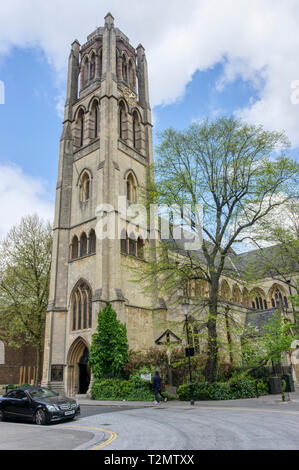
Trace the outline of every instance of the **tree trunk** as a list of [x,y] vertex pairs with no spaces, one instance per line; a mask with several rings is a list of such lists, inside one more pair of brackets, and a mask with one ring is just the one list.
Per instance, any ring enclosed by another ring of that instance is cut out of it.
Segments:
[[39,346],[37,346],[37,351],[36,376],[36,384],[38,384],[40,383],[42,379],[43,353],[43,348]]
[[212,282],[209,303],[209,316],[207,324],[208,334],[208,339],[207,360],[204,374],[206,379],[209,383],[213,383],[215,381],[218,364],[218,352],[217,329],[217,322],[218,290],[218,280],[214,279]]

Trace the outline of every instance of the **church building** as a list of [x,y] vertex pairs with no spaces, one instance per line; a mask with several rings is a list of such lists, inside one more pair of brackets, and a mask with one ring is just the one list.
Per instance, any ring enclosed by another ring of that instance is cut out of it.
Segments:
[[97,326],[97,315],[108,300],[118,314],[119,320],[126,324],[130,348],[145,350],[153,346],[162,332],[154,323],[155,314],[161,317],[165,311],[155,300],[145,296],[130,280],[132,274],[128,265],[144,263],[145,236],[136,229],[132,235],[126,231],[127,222],[122,220],[122,238],[100,240],[96,235],[97,225],[104,213],[97,209],[106,205],[118,211],[118,197],[122,195],[128,205],[137,202],[137,186],[145,181],[147,168],[153,161],[151,111],[149,99],[147,62],[144,47],[140,43],[136,49],[131,45],[127,36],[114,26],[114,19],[110,13],[105,16],[105,26],[98,28],[87,37],[87,42],[81,46],[77,40],[72,43],[69,59],[66,104],[60,146],[53,240],[52,267],[49,302],[46,321],[43,384],[68,394],[85,393],[89,384],[90,374],[87,363],[92,334]]
[[[98,28],[88,36],[85,44],[74,41],[69,55],[67,89],[63,127],[60,143],[53,240],[50,292],[46,321],[43,376],[42,384],[67,395],[83,394],[87,392],[91,380],[88,359],[92,336],[97,327],[98,314],[109,300],[120,321],[126,325],[130,349],[145,351],[160,344],[164,336],[175,337],[178,341],[185,336],[184,331],[170,331],[166,320],[180,314],[171,306],[167,310],[166,303],[156,294],[145,294],[137,284],[132,282],[132,267],[137,268],[144,263],[148,245],[154,246],[155,241],[146,236],[149,228],[136,226],[132,232],[132,224],[119,208],[120,197],[127,209],[138,200],[137,186],[145,185],[148,169],[153,162],[152,127],[147,64],[144,47],[140,44],[136,48],[131,45],[127,36],[114,26],[114,17],[108,12],[103,27]],[[227,278],[221,281],[221,297],[245,326],[251,317],[256,323],[262,311],[265,318],[279,305],[290,311],[288,297],[291,293],[280,283],[270,278],[261,282],[249,292],[242,282]],[[98,227],[111,215],[117,222],[114,232],[122,236],[102,238],[98,236]],[[189,286],[189,296],[205,295],[207,286],[194,284]],[[246,255],[234,255],[234,264],[241,270],[246,260]]]

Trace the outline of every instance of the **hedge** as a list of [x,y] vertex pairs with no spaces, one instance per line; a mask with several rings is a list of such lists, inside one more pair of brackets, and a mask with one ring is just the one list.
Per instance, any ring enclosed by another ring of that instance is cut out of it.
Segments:
[[93,382],[91,390],[91,395],[94,400],[116,400],[139,401],[150,401],[154,400],[154,394],[151,383],[141,379],[139,374],[135,374],[128,380],[124,380],[112,378],[108,379],[98,379]]
[[[256,388],[258,391],[259,395],[265,395],[269,393],[269,387],[267,381],[262,380],[258,381],[248,377],[239,377],[237,378],[233,378],[226,382],[218,382],[211,384],[203,382],[193,384],[193,394],[195,400],[225,400],[245,398],[252,398],[256,397]],[[177,393],[180,400],[185,401],[190,400],[190,385],[182,385],[177,388]]]

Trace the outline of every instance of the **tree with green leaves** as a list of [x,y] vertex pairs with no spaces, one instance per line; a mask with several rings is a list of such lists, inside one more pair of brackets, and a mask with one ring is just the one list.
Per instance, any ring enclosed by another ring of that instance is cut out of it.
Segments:
[[[180,241],[171,236],[169,240],[162,240],[155,249],[155,254],[149,256],[139,276],[145,288],[156,292],[158,287],[159,295],[164,296],[180,304],[188,294],[188,289],[182,290],[191,281],[204,282],[208,287],[207,297],[201,296],[201,301],[196,304],[193,316],[200,310],[207,313],[204,322],[207,334],[205,378],[211,383],[215,380],[217,371],[219,340],[217,329],[219,316],[223,314],[222,301],[220,297],[220,277],[226,276],[239,278],[240,273],[234,262],[234,250],[238,250],[246,241],[248,231],[275,209],[293,197],[298,187],[298,165],[285,155],[289,141],[283,133],[269,132],[258,126],[250,125],[233,118],[222,117],[212,121],[206,120],[199,123],[194,123],[187,129],[183,131],[168,129],[160,134],[155,167],[149,172],[148,183],[144,191],[144,202],[149,205],[156,204],[181,207],[188,203],[192,209],[187,215],[181,214],[182,224],[191,226],[199,240],[202,234],[196,231],[202,229],[203,239],[200,251],[185,250]],[[195,206],[201,204],[203,211],[202,228],[197,225]]]
[[292,304],[295,322],[296,322],[298,313],[296,311],[299,304],[299,283],[296,275],[299,271],[299,203],[297,198],[288,201],[267,217],[260,221],[255,228],[253,233],[247,234],[253,247],[257,249],[256,254],[259,256],[252,256],[251,260],[247,263],[246,272],[248,278],[252,282],[262,278],[268,277],[285,285],[286,290],[289,295],[289,299]]
[[288,353],[294,340],[294,324],[291,322],[285,319],[281,311],[278,310],[273,313],[271,318],[264,324],[260,331],[257,331],[253,324],[249,324],[246,329],[243,336],[242,347],[243,359],[246,366],[252,367],[247,371],[258,369],[266,364],[271,363],[276,365],[281,364],[283,353]]
[[37,380],[41,379],[44,341],[45,320],[48,300],[50,275],[52,236],[52,229],[49,222],[45,222],[36,215],[23,217],[20,224],[12,228],[0,244],[0,337],[10,346],[18,348],[24,344],[29,343],[36,348],[37,358],[36,364],[37,368]]
[[117,320],[117,314],[112,308],[111,304],[107,303],[103,310],[99,313],[97,331],[92,337],[92,342],[89,357],[89,365],[95,379],[122,377],[126,363],[129,361],[129,353],[126,326]]

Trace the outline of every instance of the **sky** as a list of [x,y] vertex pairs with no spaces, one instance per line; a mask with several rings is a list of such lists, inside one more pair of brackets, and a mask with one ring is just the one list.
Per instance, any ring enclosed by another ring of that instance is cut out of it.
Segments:
[[154,120],[154,144],[157,144],[157,132],[171,126],[182,129],[194,121],[208,116],[212,118],[221,115],[235,115],[255,124],[262,124],[267,130],[284,130],[292,142],[292,154],[297,157],[299,145],[299,0],[184,0],[150,0],[87,0],[83,2],[79,0],[11,0],[0,7],[0,237],[5,235],[12,225],[19,223],[21,217],[35,212],[45,219],[53,219],[57,174],[59,142],[65,94],[68,57],[71,43],[77,38],[82,45],[95,28],[104,24],[104,17],[110,10],[115,19],[115,25],[125,33],[134,47],[141,43],[145,47],[149,69],[150,94]]

